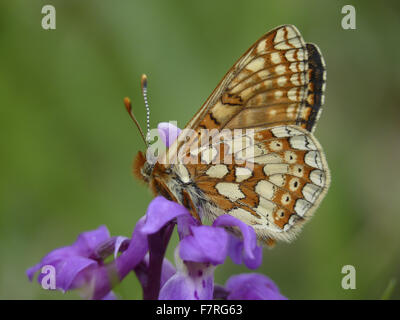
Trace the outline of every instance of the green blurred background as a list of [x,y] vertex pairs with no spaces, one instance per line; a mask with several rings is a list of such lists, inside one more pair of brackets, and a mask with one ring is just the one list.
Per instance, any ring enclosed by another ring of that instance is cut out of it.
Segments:
[[[329,192],[315,216],[295,242],[266,249],[262,266],[258,271],[270,276],[290,299],[376,299],[381,297],[392,278],[400,280],[400,124],[399,1],[352,1],[357,11],[357,30],[341,29],[341,9],[348,1],[273,0],[269,1],[112,1],[43,1],[1,0],[0,5],[0,139],[1,143],[0,166],[0,299],[71,299],[80,297],[74,291],[66,294],[45,291],[36,283],[29,283],[24,271],[52,249],[74,242],[79,233],[106,224],[113,235],[130,236],[136,222],[144,213],[152,197],[149,191],[132,177],[131,161],[138,150],[143,150],[143,144],[123,107],[122,98],[131,95],[137,117],[144,123],[145,113],[140,91],[140,74],[148,74],[152,126],[161,121],[176,120],[181,128],[191,118],[225,73],[245,50],[263,34],[278,25],[289,23],[297,26],[307,42],[318,43],[327,63],[328,78],[325,108],[315,133],[326,151],[332,174],[332,184]],[[141,289],[133,274],[115,289],[123,299],[141,299]],[[43,30],[41,9],[44,4],[53,4],[57,11],[57,30]],[[349,264],[355,266],[357,274],[357,290],[343,290],[341,268]],[[216,270],[216,281],[223,284],[231,274],[248,271],[242,266],[236,266],[230,260]],[[175,235],[167,256],[173,261],[173,249],[177,240]],[[398,284],[390,297],[399,299],[400,293]]]

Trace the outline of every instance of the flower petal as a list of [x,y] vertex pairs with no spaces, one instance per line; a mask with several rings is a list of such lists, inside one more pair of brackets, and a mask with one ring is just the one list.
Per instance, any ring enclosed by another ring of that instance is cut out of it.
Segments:
[[214,282],[214,274],[215,266],[211,265],[208,263],[203,263],[184,261],[179,257],[179,244],[175,249],[174,254],[177,270],[175,274],[167,280],[165,284],[161,288],[159,295],[159,300],[210,300],[213,298]]
[[232,235],[230,235],[229,245],[229,249],[228,249],[230,257],[235,264],[242,264],[243,260],[242,258],[243,254],[243,241],[237,237]]
[[34,266],[26,270],[26,274],[29,280],[32,281],[35,274],[42,266],[42,265],[43,264],[39,263]]
[[86,256],[90,256],[97,246],[109,239],[110,239],[110,235],[108,230],[106,226],[103,225],[98,228],[94,230],[81,233],[78,237],[76,241],[72,246],[74,248],[79,252],[79,255]]
[[158,131],[160,136],[164,143],[167,147],[170,147],[177,138],[179,135],[181,131],[181,129],[170,123],[166,122],[162,122],[158,124]]
[[166,224],[170,221],[179,216],[186,215],[190,215],[189,211],[184,207],[176,202],[170,201],[160,195],[152,200],[147,210],[146,216],[146,220],[145,224],[142,229],[143,234],[152,234],[158,231]]
[[192,235],[187,236],[181,240],[180,247],[180,257],[185,261],[189,261],[206,263],[210,263],[214,265],[221,264],[224,262],[228,252],[228,234],[224,229],[207,226],[195,226],[191,228],[192,232]]
[[[213,297],[213,289],[214,285],[213,278],[213,273],[214,267],[210,267],[206,271],[203,267],[198,270],[191,270],[190,274],[191,273],[196,273],[196,276],[190,276],[185,272],[178,272],[169,279],[161,289],[159,296],[159,300],[211,300]],[[202,269],[201,276],[199,273],[200,269]],[[199,265],[205,265],[203,264],[196,264]]]
[[114,257],[116,260],[119,251],[122,251],[126,245],[127,245],[130,243],[130,239],[126,237],[121,236],[117,236],[115,240]]
[[102,300],[118,300],[117,296],[116,295],[113,291],[110,291],[107,295],[102,298]]
[[[232,216],[226,214],[220,216],[214,221],[213,226],[219,226],[238,227],[242,234],[243,239],[242,244],[242,255],[243,261],[248,268],[255,269],[259,267],[262,261],[262,248],[257,245],[257,238],[254,229],[240,220]],[[234,242],[229,246],[230,250],[229,254],[234,262],[238,261],[240,245]]]
[[189,214],[190,215],[182,215],[177,217],[177,229],[179,236],[180,240],[187,236],[192,234],[191,227],[194,226],[200,226],[201,222],[199,221]]
[[[32,280],[36,272],[46,265],[52,265],[59,268],[70,259],[73,259],[71,263],[73,264],[77,262],[75,258],[79,257],[96,263],[96,261],[88,258],[91,257],[96,256],[96,251],[99,245],[109,240],[110,236],[107,227],[101,226],[94,230],[84,232],[80,234],[72,245],[58,248],[50,252],[37,264],[26,271],[27,275],[30,280]],[[76,272],[75,268],[72,272]],[[59,274],[57,271],[57,277]],[[64,289],[64,285],[61,287]]]
[[272,280],[265,276],[261,274],[253,273],[247,274],[242,274],[230,277],[226,283],[226,288],[229,292],[227,299],[230,300],[284,300],[288,299],[280,293],[278,288]]
[[172,263],[168,260],[169,259],[164,258],[162,266],[161,280],[160,287],[164,286],[164,285],[172,276],[176,274],[176,270]]
[[193,283],[190,281],[182,274],[177,273],[169,279],[161,289],[159,296],[159,300],[195,300],[194,293],[195,289]]
[[132,235],[128,248],[115,260],[116,265],[120,279],[122,279],[142,261],[146,254],[148,250],[148,241],[147,236],[142,230],[145,224],[146,217],[142,217],[137,223]]
[[[65,291],[79,287],[82,283],[82,278],[77,276],[81,276],[83,271],[90,267],[94,267],[98,264],[95,261],[84,257],[76,256],[65,260],[50,264],[55,268],[56,284],[56,288]],[[47,274],[40,273],[37,280],[41,285],[42,280]],[[48,264],[42,264],[43,267]]]

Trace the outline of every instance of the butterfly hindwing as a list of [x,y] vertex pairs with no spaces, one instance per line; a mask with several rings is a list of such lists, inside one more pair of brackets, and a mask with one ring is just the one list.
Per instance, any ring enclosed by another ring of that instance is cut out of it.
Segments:
[[[330,182],[329,172],[324,154],[318,142],[312,134],[298,126],[278,126],[271,128],[254,130],[253,138],[247,131],[245,141],[236,146],[232,145],[232,141],[239,142],[239,135],[221,141],[211,146],[215,150],[213,159],[209,159],[211,163],[198,165],[189,163],[185,166],[193,173],[194,183],[214,206],[214,210],[210,207],[208,214],[216,214],[229,213],[254,227],[260,239],[266,240],[273,239],[289,240],[293,238],[300,226],[311,217],[313,211],[325,194]],[[197,159],[200,163],[204,157],[200,152]],[[202,152],[209,154],[208,149],[203,148]]]

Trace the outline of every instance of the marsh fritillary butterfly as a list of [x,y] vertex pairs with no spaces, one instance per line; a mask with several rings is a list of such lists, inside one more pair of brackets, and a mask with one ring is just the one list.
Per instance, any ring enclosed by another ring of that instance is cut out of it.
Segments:
[[[267,33],[248,49],[227,73],[200,109],[187,125],[176,141],[152,164],[140,151],[134,164],[139,177],[149,184],[156,195],[160,194],[187,207],[193,216],[201,220],[212,220],[223,214],[231,214],[254,228],[260,242],[271,244],[278,240],[290,241],[299,231],[301,227],[312,215],[325,195],[330,183],[330,175],[324,152],[312,133],[320,114],[323,103],[326,77],[324,60],[317,46],[305,42],[295,26],[285,24]],[[227,161],[228,154],[233,156]]]

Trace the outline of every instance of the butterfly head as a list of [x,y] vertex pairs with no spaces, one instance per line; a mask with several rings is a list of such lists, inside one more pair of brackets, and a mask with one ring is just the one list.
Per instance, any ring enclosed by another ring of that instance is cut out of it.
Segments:
[[145,156],[143,152],[139,151],[135,158],[134,163],[133,170],[134,174],[138,179],[148,183],[150,182],[154,167],[153,163],[147,161]]

